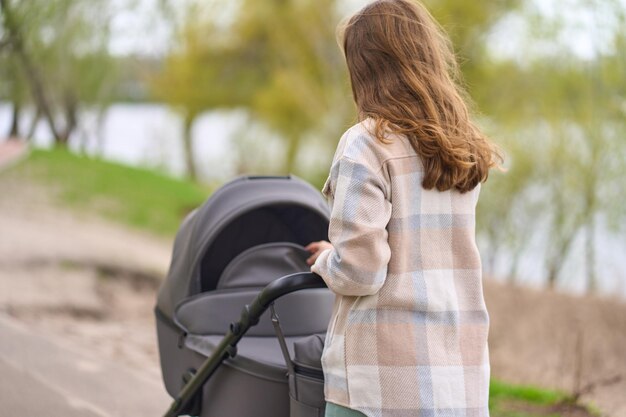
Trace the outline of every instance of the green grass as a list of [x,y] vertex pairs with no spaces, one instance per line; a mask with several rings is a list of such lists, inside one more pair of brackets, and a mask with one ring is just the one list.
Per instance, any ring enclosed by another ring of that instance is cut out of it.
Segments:
[[490,383],[490,400],[497,401],[503,399],[516,399],[521,400],[535,404],[546,405],[554,404],[569,398],[566,394],[531,386],[509,385],[500,381],[496,381],[492,379]]
[[[555,406],[568,403],[571,399],[567,394],[559,392],[531,386],[515,385],[511,385],[492,379],[490,383],[490,394],[489,405],[491,417],[563,417],[567,415],[557,411],[553,411]],[[593,415],[590,411],[589,416]]]
[[140,169],[74,154],[61,149],[34,150],[28,158],[10,171],[18,175],[22,175],[52,189],[55,196],[65,204],[82,211],[87,211],[100,216],[163,236],[172,236],[178,228],[181,221],[188,212],[202,203],[210,193],[210,189],[189,181],[175,179],[153,171]]

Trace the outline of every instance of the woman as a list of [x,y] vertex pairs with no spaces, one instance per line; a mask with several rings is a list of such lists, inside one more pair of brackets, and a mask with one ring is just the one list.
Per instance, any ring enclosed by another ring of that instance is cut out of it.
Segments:
[[342,42],[360,122],[341,136],[323,192],[332,206],[328,241],[309,244],[311,271],[318,273],[337,296],[322,358],[325,380],[326,416],[408,416],[488,417],[489,362],[487,341],[489,317],[483,300],[480,257],[475,242],[475,209],[481,185],[487,178],[489,169],[501,165],[499,152],[471,121],[462,90],[457,83],[457,65],[447,37],[422,5],[408,0],[377,0],[350,17],[342,32]]

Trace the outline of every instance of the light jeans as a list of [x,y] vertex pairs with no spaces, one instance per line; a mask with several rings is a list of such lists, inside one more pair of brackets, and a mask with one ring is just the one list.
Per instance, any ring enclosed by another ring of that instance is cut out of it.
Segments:
[[364,413],[336,404],[330,402],[326,402],[325,413],[324,417],[366,417]]

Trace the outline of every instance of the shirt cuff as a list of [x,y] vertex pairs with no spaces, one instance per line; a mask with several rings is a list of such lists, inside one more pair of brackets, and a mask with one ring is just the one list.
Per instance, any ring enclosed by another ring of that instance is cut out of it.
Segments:
[[322,251],[310,269],[312,273],[313,272],[321,276],[326,283],[327,287],[331,288],[328,281],[326,277],[327,275],[326,270],[327,270],[326,266],[328,265],[328,258],[334,249],[333,248],[329,248]]

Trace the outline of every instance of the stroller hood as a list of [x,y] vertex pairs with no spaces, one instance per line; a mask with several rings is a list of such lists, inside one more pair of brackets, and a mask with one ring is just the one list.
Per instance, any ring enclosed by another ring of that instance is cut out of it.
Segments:
[[[242,274],[233,274],[233,267],[246,269],[246,265],[235,263],[226,268],[240,253],[254,247],[275,242],[291,242],[297,245],[304,246],[313,241],[327,239],[329,209],[320,192],[296,176],[284,177],[240,177],[228,183],[215,192],[203,205],[189,214],[183,222],[175,238],[172,259],[168,274],[159,291],[157,306],[158,311],[167,317],[173,317],[176,306],[182,301],[194,295],[224,287],[228,277]],[[245,282],[246,286],[264,286],[266,282]]]

